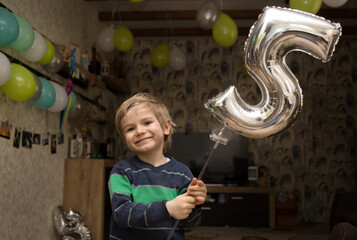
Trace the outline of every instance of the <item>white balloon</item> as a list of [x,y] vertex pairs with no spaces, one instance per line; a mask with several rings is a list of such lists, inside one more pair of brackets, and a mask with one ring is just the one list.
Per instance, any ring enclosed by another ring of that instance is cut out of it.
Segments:
[[114,40],[114,34],[115,30],[113,26],[108,26],[110,27],[105,28],[100,34],[98,38],[98,47],[102,50],[106,52],[109,52],[114,50],[115,49]]
[[9,60],[8,59],[6,55],[1,52],[0,53],[0,86],[4,84],[9,80],[11,73],[11,65]]
[[178,47],[174,46],[170,51],[170,60],[169,64],[173,70],[178,71],[184,69],[186,65],[186,56]]
[[346,0],[323,0],[323,3],[331,7],[335,7],[333,8],[339,7],[343,5],[348,1]]
[[53,105],[46,110],[48,110],[52,112],[59,112],[63,110],[67,105],[68,101],[68,97],[64,87],[55,82],[51,81],[49,81],[55,89],[56,97],[55,101]]
[[34,37],[34,41],[31,47],[25,51],[19,53],[25,59],[31,62],[35,62],[39,61],[45,56],[47,48],[45,40],[41,34],[35,30],[34,31],[35,35]]

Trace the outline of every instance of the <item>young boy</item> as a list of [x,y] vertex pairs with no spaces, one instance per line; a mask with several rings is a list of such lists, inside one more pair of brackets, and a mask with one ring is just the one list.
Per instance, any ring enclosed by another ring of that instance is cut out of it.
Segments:
[[176,221],[180,220],[178,227],[171,238],[173,240],[185,239],[184,232],[192,230],[199,225],[201,218],[200,206],[205,202],[207,189],[203,182],[194,178],[188,167],[172,158],[167,157],[163,154],[171,145],[171,136],[173,131],[171,118],[166,107],[154,97],[146,93],[138,93],[124,102],[117,111],[115,119],[117,130],[126,143],[128,147],[136,155],[128,159],[120,161],[112,169],[108,183],[113,213],[111,218],[110,239],[115,240],[119,239],[126,240],[166,240],[170,233]]

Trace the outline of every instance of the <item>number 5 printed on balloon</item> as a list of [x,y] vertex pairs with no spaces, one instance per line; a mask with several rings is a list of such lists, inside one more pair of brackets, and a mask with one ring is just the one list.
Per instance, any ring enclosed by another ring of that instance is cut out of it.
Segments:
[[286,56],[293,51],[300,51],[309,54],[326,63],[331,58],[342,31],[341,25],[312,14],[297,10],[277,7],[266,7],[252,27],[244,46],[246,68],[249,74],[259,86],[262,97],[260,102],[256,105],[249,105],[243,100],[234,85],[205,103],[205,107],[222,123],[244,136],[254,138],[261,138],[274,135],[282,131],[294,123],[302,107],[302,92],[298,80],[290,70],[286,63]]

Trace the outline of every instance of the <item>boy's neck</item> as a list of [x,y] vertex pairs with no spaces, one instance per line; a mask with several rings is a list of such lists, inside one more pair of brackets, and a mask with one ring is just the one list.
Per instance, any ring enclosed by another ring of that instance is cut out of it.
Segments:
[[137,154],[138,158],[143,161],[151,164],[156,167],[160,166],[166,163],[167,162],[166,158],[162,152],[157,152],[159,153],[142,154]]

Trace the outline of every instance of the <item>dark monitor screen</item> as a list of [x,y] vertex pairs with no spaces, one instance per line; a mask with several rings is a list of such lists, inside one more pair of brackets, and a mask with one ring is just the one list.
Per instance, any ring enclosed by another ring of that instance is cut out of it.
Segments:
[[[220,144],[218,146],[214,151],[210,162],[202,178],[206,183],[231,184],[245,184],[247,181],[248,153],[248,138],[235,134],[233,137],[226,145]],[[171,149],[165,155],[172,156],[177,160],[187,165],[191,170],[195,177],[198,176],[213,147],[216,142],[210,139],[210,133],[202,133],[194,132],[189,134],[181,133],[174,133],[172,139],[172,145]]]

